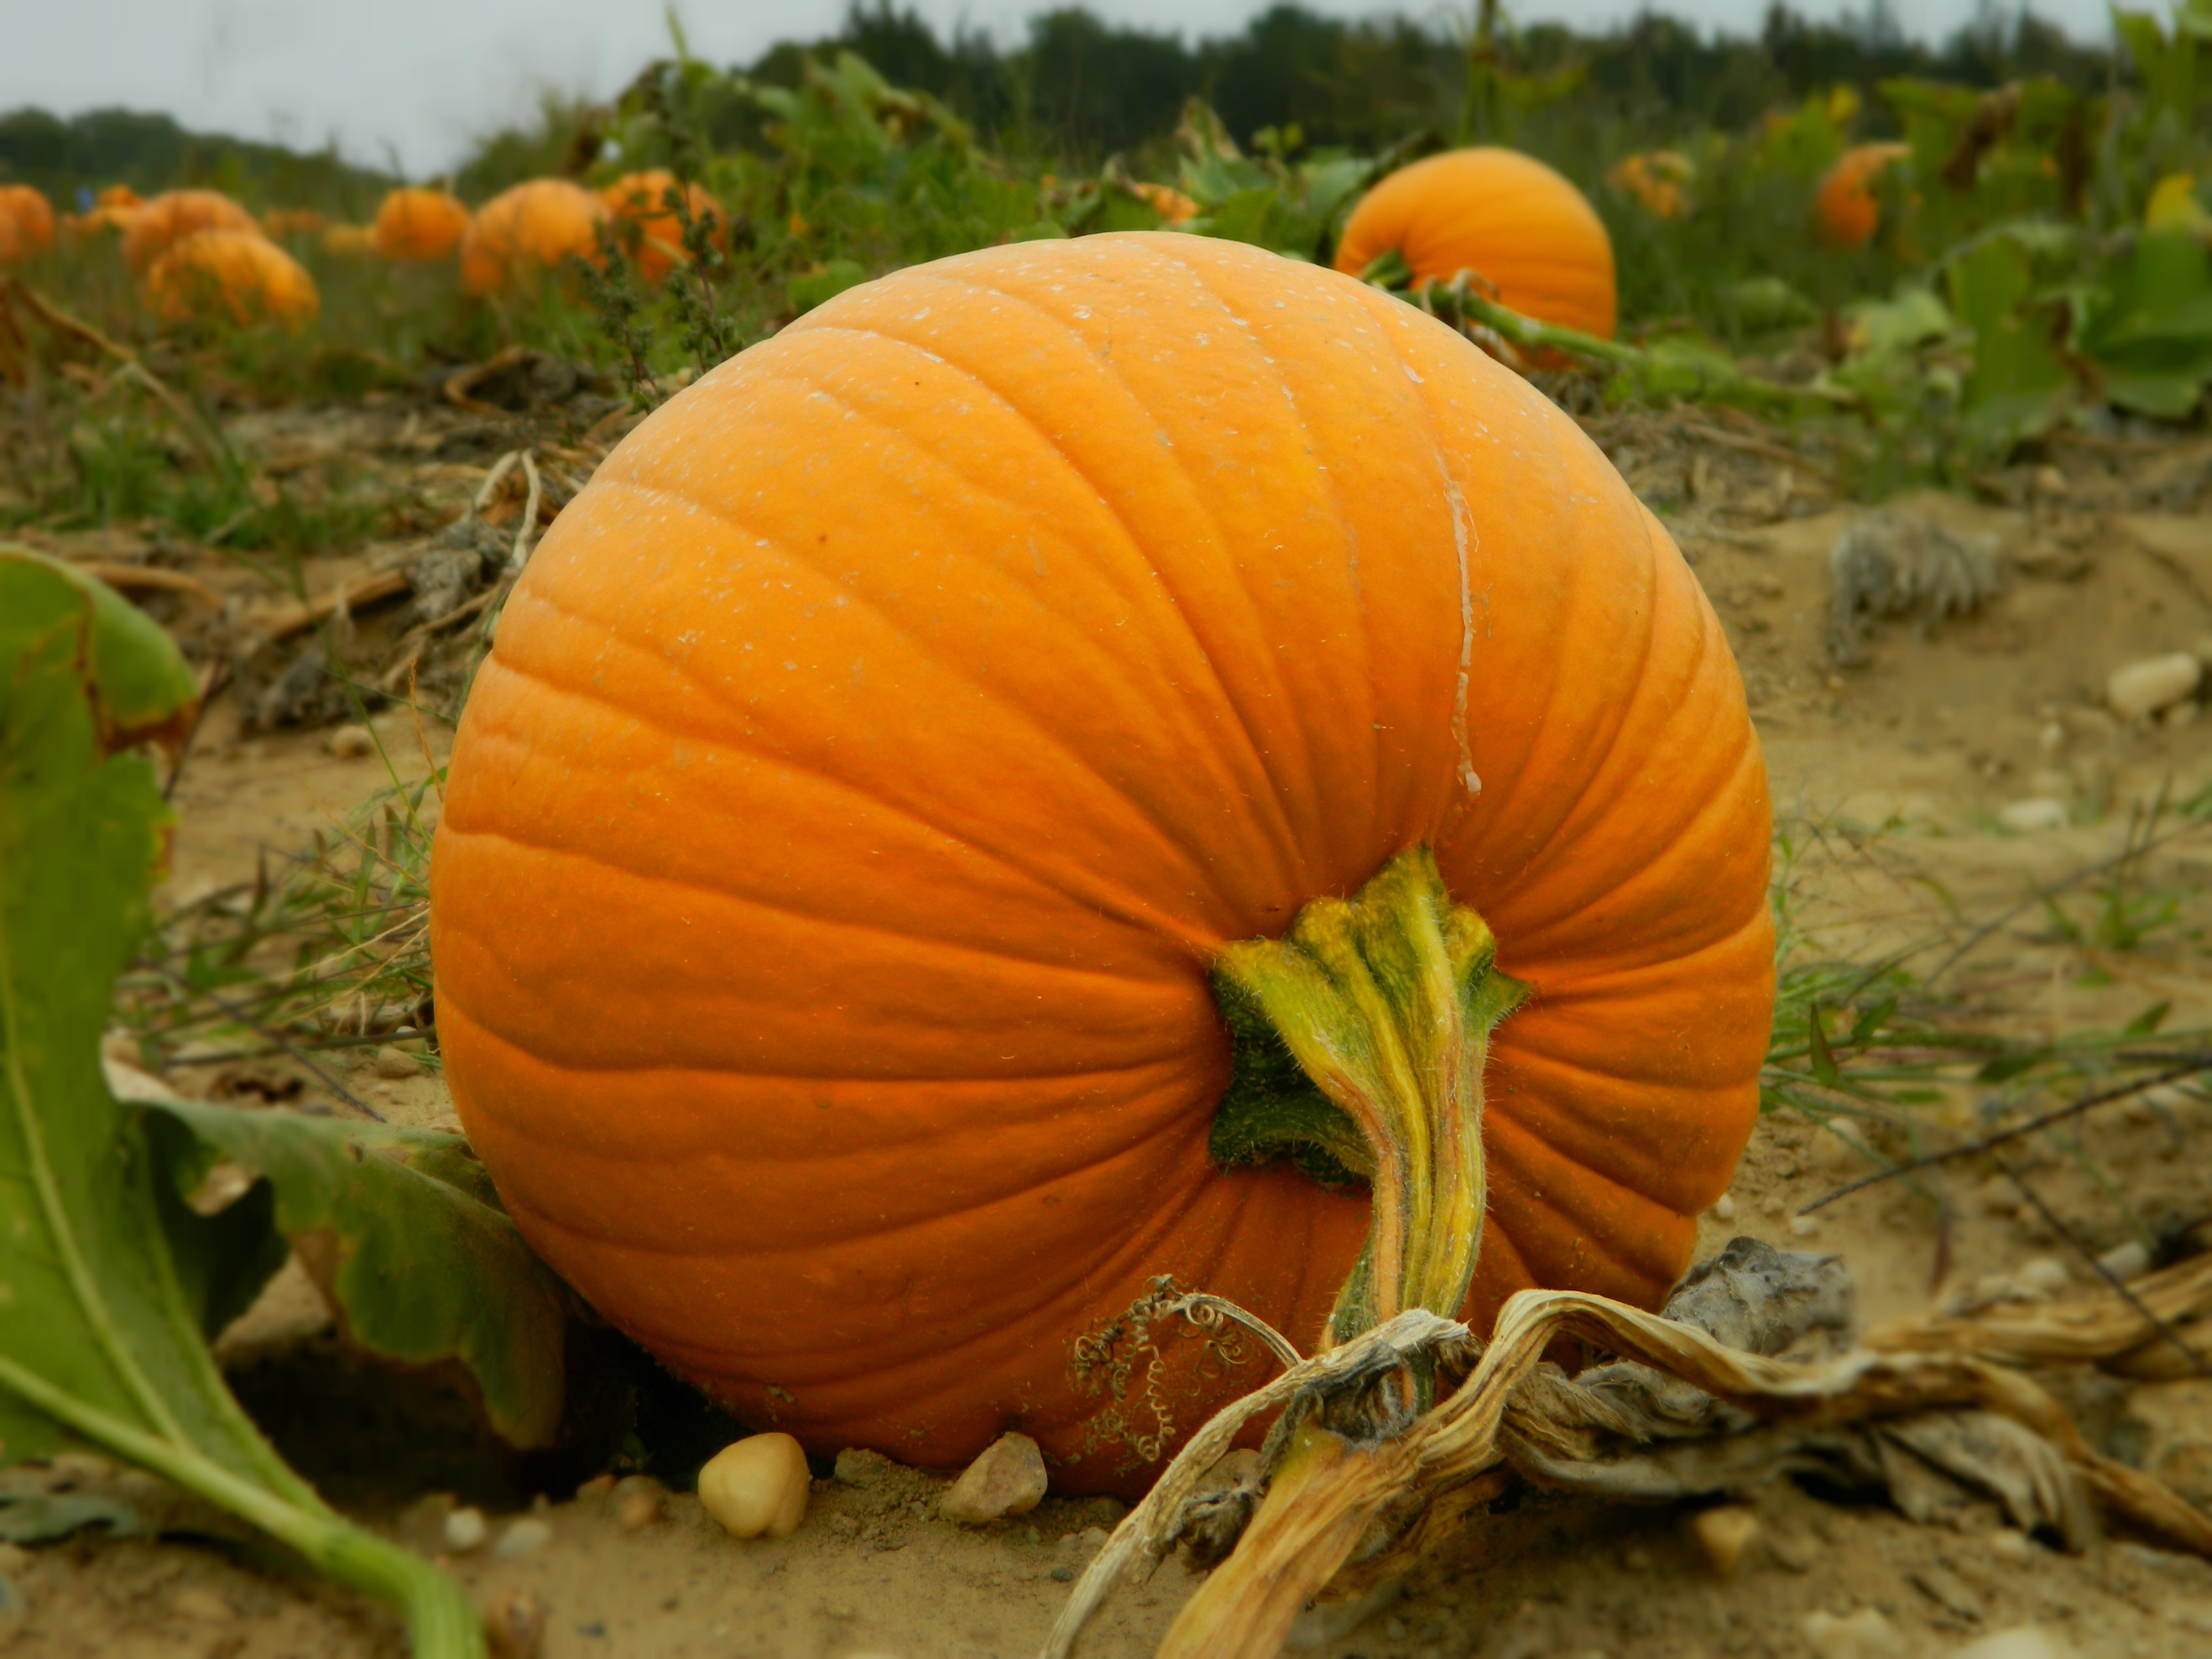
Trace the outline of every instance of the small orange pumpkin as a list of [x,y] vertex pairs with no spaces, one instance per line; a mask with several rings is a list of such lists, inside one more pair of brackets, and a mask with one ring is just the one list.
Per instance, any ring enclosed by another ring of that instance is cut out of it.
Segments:
[[0,264],[12,263],[52,248],[56,235],[56,216],[46,196],[32,185],[0,185]]
[[459,242],[462,286],[471,295],[483,295],[507,289],[561,267],[569,258],[580,258],[595,265],[601,262],[598,230],[607,216],[606,206],[596,195],[568,179],[547,178],[521,183],[496,196],[477,210]]
[[232,198],[211,190],[189,189],[163,192],[133,210],[121,243],[122,256],[131,270],[144,273],[175,244],[198,232],[210,229],[240,231],[259,238],[262,228],[251,213]]
[[1609,339],[1616,322],[1615,270],[1611,243],[1602,222],[1580,190],[1553,168],[1515,150],[1487,147],[1452,151],[1425,159],[1387,177],[1360,201],[1345,227],[1334,264],[1339,270],[1356,275],[1395,249],[1420,282],[1448,281],[1462,270],[1470,270],[1507,307],[1533,318]]
[[[1753,1120],[1773,992],[1765,782],[1735,666],[1694,574],[1598,449],[1549,401],[1443,325],[1367,285],[1244,245],[1160,232],[1009,245],[916,267],[846,291],[706,375],[627,437],[550,530],[514,592],[459,731],[430,878],[441,1052],[467,1133],[530,1243],[608,1317],[756,1425],[956,1467],[1015,1424],[1043,1444],[1064,1490],[1141,1489],[1157,1468],[1116,1444],[1109,1405],[1070,1382],[1068,1346],[1171,1273],[1310,1343],[1361,1249],[1368,1202],[1281,1167],[1217,1168],[1208,1139],[1232,1066],[1207,971],[1227,945],[1283,932],[1310,899],[1352,892],[1416,844],[1496,931],[1501,969],[1535,987],[1488,1049],[1489,1217],[1466,1316],[1484,1333],[1506,1295],[1533,1284],[1577,1286],[1655,1306],[1689,1259],[1698,1212],[1724,1191]],[[1255,1376],[1174,1378],[1172,1441]],[[1155,1429],[1132,1389],[1130,1433]]]
[[1673,150],[1657,150],[1631,155],[1607,173],[1607,184],[1664,220],[1679,220],[1687,214],[1689,204],[1686,187],[1695,171],[1687,156]]
[[319,295],[312,277],[289,254],[255,230],[204,229],[179,240],[155,260],[145,280],[149,304],[166,321],[223,319],[240,325],[271,320],[295,329],[311,324],[319,313]]
[[1186,223],[1198,216],[1200,209],[1195,200],[1182,191],[1163,184],[1139,181],[1129,185],[1133,191],[1171,226]]
[[1821,241],[1846,250],[1862,247],[1870,240],[1880,224],[1880,204],[1873,191],[1874,184],[1892,163],[1911,155],[1911,146],[1902,142],[1865,143],[1845,150],[1820,181],[1814,204],[1814,222]]
[[451,258],[467,231],[471,216],[465,204],[447,191],[423,187],[400,187],[389,191],[380,205],[374,226],[374,247],[385,258],[398,261],[433,261]]
[[[675,175],[662,168],[629,173],[606,187],[600,195],[646,282],[662,282],[675,264],[685,258],[681,218],[668,204],[668,192],[678,186]],[[729,226],[726,213],[714,198],[696,182],[684,186],[684,199],[694,222],[710,222],[714,245],[727,250]]]

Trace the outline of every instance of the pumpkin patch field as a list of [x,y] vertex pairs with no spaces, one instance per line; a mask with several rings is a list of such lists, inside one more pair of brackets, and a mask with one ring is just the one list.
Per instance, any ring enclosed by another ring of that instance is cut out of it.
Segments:
[[1756,108],[1622,92],[1622,41],[1478,16],[1464,40],[1270,12],[1247,35],[1338,54],[1263,125],[1237,42],[1146,46],[1156,120],[1063,95],[1055,14],[1020,52],[859,9],[838,37],[726,70],[674,46],[605,104],[556,98],[439,179],[210,139],[175,168],[94,176],[0,118],[0,1655],[731,1659],[2180,1659],[2212,1641],[2212,15],[2195,2],[2081,48],[2035,23],[1822,79],[1771,21]]

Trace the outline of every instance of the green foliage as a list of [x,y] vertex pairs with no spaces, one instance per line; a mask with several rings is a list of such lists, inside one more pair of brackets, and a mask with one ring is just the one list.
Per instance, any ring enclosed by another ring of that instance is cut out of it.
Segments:
[[[345,1523],[271,1449],[227,1390],[204,1337],[244,1306],[284,1253],[271,1226],[319,1255],[354,1339],[403,1359],[457,1356],[473,1369],[500,1426],[533,1443],[549,1437],[557,1416],[561,1304],[548,1274],[531,1259],[453,1139],[181,1105],[127,1112],[109,1092],[100,1057],[112,986],[143,937],[170,815],[141,743],[179,733],[192,715],[198,683],[161,629],[88,577],[28,551],[0,549],[0,1455],[21,1461],[76,1438],[136,1461],[262,1528],[322,1571],[402,1606],[422,1656],[481,1656],[483,1633],[460,1588],[420,1558]],[[267,1182],[211,1215],[186,1202],[219,1154]]]

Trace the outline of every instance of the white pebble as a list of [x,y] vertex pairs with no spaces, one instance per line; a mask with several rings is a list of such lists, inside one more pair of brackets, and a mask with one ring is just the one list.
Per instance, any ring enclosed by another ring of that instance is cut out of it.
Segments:
[[551,1541],[554,1531],[550,1523],[541,1519],[526,1516],[514,1521],[508,1525],[494,1549],[495,1557],[502,1560],[516,1560],[534,1553]]
[[697,1493],[710,1515],[735,1537],[748,1539],[764,1535],[775,1540],[792,1534],[804,1520],[811,1489],[809,1473],[803,1449],[791,1435],[775,1432],[751,1436],[724,1448],[699,1471]]
[[2021,1289],[2037,1297],[2045,1298],[2057,1295],[2072,1285],[2072,1275],[2063,1263],[2052,1257],[2041,1256],[2030,1259],[2015,1271],[2013,1278]]
[[2150,1253],[2139,1241],[2130,1240],[2100,1255],[2097,1259],[2098,1265],[2107,1273],[2122,1280],[2130,1279],[2148,1272],[2151,1263]]
[[2203,666],[2193,653],[2177,652],[2134,661],[2112,672],[2106,684],[2106,702],[2115,714],[2126,720],[2148,717],[2195,692],[2203,672]]
[[1731,1194],[1723,1193],[1715,1202],[1711,1207],[1711,1212],[1717,1219],[1726,1222],[1735,1219],[1737,1211],[1736,1202]]
[[386,1045],[375,1049],[371,1067],[377,1077],[394,1080],[416,1077],[422,1074],[426,1069],[422,1061],[411,1054],[396,1047]]
[[1733,1577],[1750,1544],[1759,1536],[1761,1528],[1755,1510],[1741,1505],[1725,1505],[1701,1510],[1690,1523],[1697,1543],[1716,1574],[1723,1578]]
[[1816,1216],[1802,1214],[1792,1218],[1790,1223],[1790,1231],[1792,1237],[1802,1239],[1811,1237],[1819,1231],[1820,1220]]
[[1806,1640],[1819,1659],[1887,1659],[1903,1650],[1897,1630],[1878,1609],[1866,1606],[1840,1618],[1819,1610],[1807,1615],[1802,1625]]
[[1998,822],[2007,829],[2021,834],[2038,833],[2064,829],[2069,817],[2064,802],[2051,797],[2031,797],[2009,803],[1998,811]]
[[1010,1431],[984,1449],[945,1493],[939,1512],[948,1520],[968,1524],[977,1524],[1029,1512],[1045,1497],[1048,1477],[1040,1449],[1030,1437]]
[[325,741],[329,753],[340,759],[357,759],[367,756],[374,750],[374,739],[368,728],[362,724],[346,724],[333,728]]
[[2032,1539],[2025,1533],[2011,1528],[2002,1528],[1988,1536],[1988,1545],[1991,1554],[2008,1563],[2023,1564],[2033,1559],[2036,1547]]
[[1998,1631],[1984,1637],[1957,1650],[1952,1659],[2069,1659],[2073,1650],[2063,1638],[2038,1626],[2027,1625]]
[[488,1530],[485,1517],[478,1508],[465,1506],[453,1510],[446,1516],[443,1528],[444,1539],[448,1550],[465,1552],[477,1548],[484,1541]]

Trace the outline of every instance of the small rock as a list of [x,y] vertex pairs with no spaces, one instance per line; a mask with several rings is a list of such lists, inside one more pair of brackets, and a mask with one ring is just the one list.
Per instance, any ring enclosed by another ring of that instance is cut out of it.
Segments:
[[404,1050],[390,1046],[382,1046],[376,1049],[371,1067],[377,1077],[390,1080],[397,1080],[421,1076],[427,1069],[421,1061]]
[[810,1472],[802,1448],[793,1436],[778,1431],[750,1436],[726,1446],[700,1469],[697,1492],[704,1508],[727,1531],[739,1539],[788,1537],[804,1521],[811,1492]]
[[1080,1531],[1063,1535],[1059,1540],[1058,1548],[1063,1552],[1077,1553],[1087,1556],[1094,1554],[1106,1544],[1110,1535],[1105,1528],[1091,1525]]
[[1791,1218],[1789,1225],[1789,1231],[1793,1237],[1800,1239],[1812,1237],[1819,1231],[1820,1222],[1816,1216],[1802,1214]]
[[1736,1203],[1732,1194],[1724,1192],[1715,1202],[1711,1207],[1711,1212],[1715,1218],[1723,1222],[1731,1221],[1735,1218],[1737,1208]]
[[215,1591],[201,1586],[188,1586],[178,1591],[172,1601],[173,1608],[181,1617],[209,1623],[226,1623],[237,1618],[236,1610],[228,1600]]
[[2195,692],[2203,672],[2203,664],[2191,653],[2177,652],[2132,662],[2111,672],[2106,684],[2106,704],[2124,720],[2142,719],[2155,714]]
[[618,1524],[626,1532],[638,1532],[662,1520],[665,1507],[662,1497],[657,1492],[633,1492],[617,1500],[616,1514]]
[[2072,1285],[2072,1275],[2063,1263],[2052,1257],[2040,1255],[2023,1263],[2012,1276],[2019,1288],[2039,1298],[2047,1298],[2059,1294]]
[[2036,1625],[2013,1627],[1990,1633],[1957,1650],[1952,1659],[2069,1659],[2073,1650],[2062,1638]]
[[2021,834],[2038,833],[2063,829],[2068,823],[2069,814],[2064,802],[2049,796],[2030,798],[2008,803],[1998,811],[1997,819],[2003,827]]
[[1841,1618],[1820,1610],[1807,1615],[1802,1626],[1808,1643],[1819,1659],[1889,1659],[1903,1650],[1896,1627],[1876,1608],[1865,1606]]
[[581,1483],[576,1490],[575,1498],[579,1502],[606,1497],[613,1492],[617,1484],[617,1477],[611,1472],[604,1472]]
[[2068,482],[2063,472],[2055,465],[2046,463],[2037,467],[2032,475],[2033,489],[2037,495],[2053,497],[2064,496],[2068,492]]
[[1715,1574],[1724,1578],[1734,1576],[1748,1546],[1759,1535],[1760,1527],[1756,1513],[1748,1507],[1729,1505],[1703,1510],[1692,1519],[1692,1532]]
[[355,723],[335,726],[325,738],[325,747],[331,755],[341,759],[358,759],[371,754],[375,747],[374,737],[365,725]]
[[554,1529],[546,1521],[526,1516],[510,1523],[495,1547],[494,1555],[501,1560],[518,1560],[536,1553],[551,1541]]
[[1010,1431],[984,1449],[945,1492],[939,1511],[946,1519],[966,1524],[979,1524],[1030,1511],[1045,1497],[1048,1480],[1040,1449],[1030,1437]]
[[2138,1240],[2130,1240],[2102,1254],[2096,1258],[2098,1266],[2112,1276],[2124,1281],[2138,1277],[2148,1270],[2151,1261],[2149,1251]]
[[1049,1570],[1048,1576],[1053,1581],[1064,1583],[1073,1582],[1076,1576],[1075,1571],[1073,1567],[1066,1565],[1056,1565]]
[[481,1546],[489,1534],[486,1521],[482,1510],[471,1505],[453,1510],[445,1518],[443,1527],[444,1540],[447,1549],[458,1553],[471,1551]]
[[2033,1559],[2037,1547],[2027,1533],[2008,1527],[2000,1528],[1988,1535],[1987,1543],[1990,1553],[2001,1560],[2012,1564],[2025,1564]]
[[483,1616],[489,1646],[494,1659],[537,1659],[544,1644],[549,1612],[544,1601],[528,1589],[510,1587],[500,1592]]
[[835,1478],[842,1484],[858,1486],[875,1484],[896,1466],[891,1459],[879,1452],[862,1448],[847,1448],[837,1454],[834,1467]]

